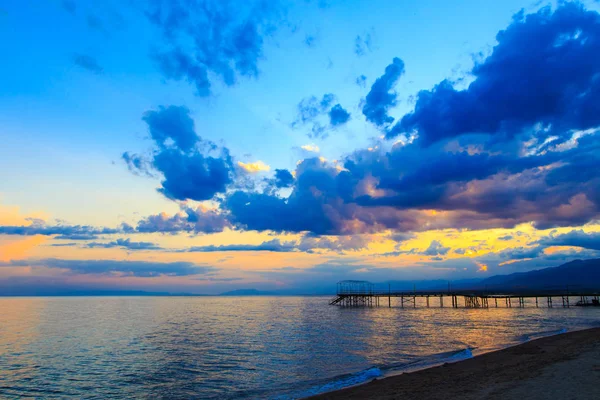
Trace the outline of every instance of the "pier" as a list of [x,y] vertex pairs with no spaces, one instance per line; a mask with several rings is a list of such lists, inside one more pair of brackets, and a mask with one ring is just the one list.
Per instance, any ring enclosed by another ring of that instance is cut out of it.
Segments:
[[580,289],[533,289],[521,288],[497,290],[484,289],[438,290],[407,291],[375,290],[372,283],[365,281],[342,281],[337,284],[336,297],[330,300],[330,305],[336,305],[344,307],[393,307],[408,308],[426,307],[453,308],[523,308],[527,306],[536,307],[544,306],[548,308],[560,307],[567,308],[574,306],[600,305],[600,290]]

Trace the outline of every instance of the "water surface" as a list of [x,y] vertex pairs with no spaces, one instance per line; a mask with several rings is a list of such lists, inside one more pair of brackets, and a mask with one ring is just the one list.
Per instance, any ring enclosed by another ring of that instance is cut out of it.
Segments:
[[0,298],[0,398],[16,398],[20,395],[39,398],[178,398],[217,399],[240,398],[293,398],[360,382],[375,377],[437,362],[467,357],[471,354],[510,345],[542,335],[600,325],[600,310],[596,308],[536,308],[530,303],[526,308],[454,309],[426,308],[421,304],[416,308],[342,308],[328,305],[329,298],[314,297],[39,297],[35,298]]

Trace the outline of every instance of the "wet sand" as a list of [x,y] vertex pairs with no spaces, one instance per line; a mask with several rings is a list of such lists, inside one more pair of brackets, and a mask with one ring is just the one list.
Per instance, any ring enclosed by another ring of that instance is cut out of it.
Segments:
[[319,395],[310,398],[317,399],[345,400],[350,399],[421,399],[460,400],[481,399],[536,400],[549,399],[600,399],[600,327],[538,339],[502,350],[477,356],[471,359],[378,380],[359,386]]

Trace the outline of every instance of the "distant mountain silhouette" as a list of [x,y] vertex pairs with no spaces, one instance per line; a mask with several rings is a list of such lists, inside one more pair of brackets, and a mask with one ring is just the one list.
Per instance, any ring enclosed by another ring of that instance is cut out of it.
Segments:
[[271,295],[275,295],[278,293],[266,291],[262,291],[255,289],[237,289],[239,290],[235,290],[226,292],[220,294],[220,296],[252,296]]
[[575,260],[559,266],[519,273],[515,273],[507,275],[497,275],[480,281],[477,286],[486,287],[491,290],[496,290],[502,288],[518,288],[519,290],[540,289],[563,290],[571,289],[575,290],[588,289],[600,289],[600,259],[592,259],[588,260]]

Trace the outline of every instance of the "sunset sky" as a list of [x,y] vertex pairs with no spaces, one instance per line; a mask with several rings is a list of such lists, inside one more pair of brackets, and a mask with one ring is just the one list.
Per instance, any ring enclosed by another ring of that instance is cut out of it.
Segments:
[[242,288],[311,293],[334,286],[339,279],[391,280],[470,279],[554,266],[574,259],[600,257],[600,2],[452,1],[425,0],[385,1],[298,0],[294,1],[148,0],[142,1],[26,0],[3,3],[0,9],[1,90],[0,95],[0,294],[66,289],[146,290],[212,294]]

